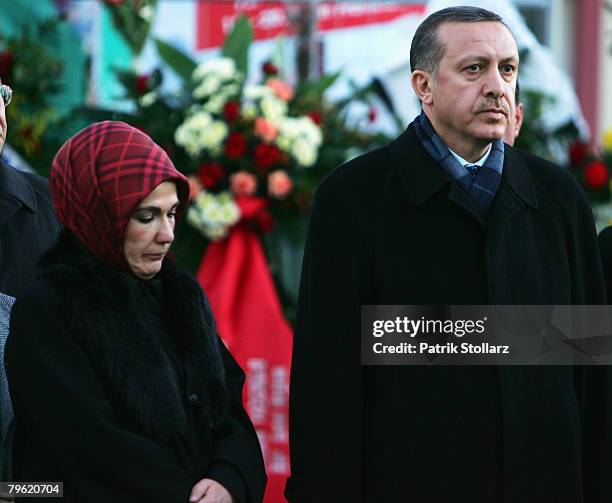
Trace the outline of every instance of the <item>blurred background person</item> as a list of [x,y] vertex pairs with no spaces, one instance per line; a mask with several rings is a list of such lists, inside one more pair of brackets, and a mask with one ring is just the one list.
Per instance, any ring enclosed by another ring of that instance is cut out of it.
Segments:
[[[30,284],[35,276],[36,265],[41,257],[55,241],[61,228],[50,202],[47,180],[41,176],[16,170],[0,157],[0,292],[17,298]],[[3,148],[7,135],[6,104],[12,93],[6,91],[0,103],[0,152]]]
[[506,131],[503,138],[508,145],[513,146],[520,132],[524,116],[524,106],[520,98],[520,89],[518,80],[517,79],[514,101],[509,100],[510,112],[508,116],[508,123]]
[[[15,296],[20,295],[34,280],[37,264],[42,255],[56,240],[60,230],[60,225],[56,217],[49,198],[48,181],[43,177],[30,173],[19,171],[0,158],[0,408],[0,480],[11,480],[10,453],[10,444],[12,436],[12,410],[4,366],[4,347],[9,325],[10,310]],[[12,96],[11,88],[0,83],[0,152],[3,149],[7,135],[6,107],[10,103]]]

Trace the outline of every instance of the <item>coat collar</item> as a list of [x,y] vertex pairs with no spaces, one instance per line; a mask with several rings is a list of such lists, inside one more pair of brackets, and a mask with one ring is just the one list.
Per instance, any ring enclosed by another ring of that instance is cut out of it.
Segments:
[[23,173],[20,172],[0,159],[0,206],[4,206],[4,202],[17,202],[27,207],[30,211],[35,212],[37,208],[36,196],[33,188]]
[[[411,201],[416,205],[420,205],[426,202],[448,184],[453,181],[450,175],[430,157],[419,141],[413,128],[409,126],[399,137],[392,141],[389,147],[391,156],[398,172],[402,183]],[[504,169],[503,170],[501,190],[504,185],[508,185],[511,190],[521,201],[536,210],[538,205],[532,179],[522,158],[512,147],[505,145]],[[468,197],[463,197],[453,186],[449,197],[455,202],[463,206],[471,204]]]
[[225,374],[210,306],[199,285],[189,273],[166,259],[156,280],[142,281],[128,274],[112,269],[101,262],[68,230],[64,230],[55,246],[45,255],[40,265],[41,276],[47,280],[71,314],[66,323],[83,350],[90,358],[113,401],[139,429],[157,438],[170,439],[184,435],[188,427],[186,406],[220,425],[226,410]]

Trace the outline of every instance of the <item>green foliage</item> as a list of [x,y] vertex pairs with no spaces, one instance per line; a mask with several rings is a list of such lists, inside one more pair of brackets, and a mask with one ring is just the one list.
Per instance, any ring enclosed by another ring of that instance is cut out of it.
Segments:
[[105,6],[110,12],[113,20],[113,24],[128,44],[136,56],[141,52],[148,37],[157,2],[157,0],[104,0]]
[[155,39],[156,48],[161,59],[180,77],[187,83],[190,79],[192,74],[197,65],[191,58],[181,51],[173,46],[159,39]]
[[0,36],[0,44],[3,49],[0,55],[0,78],[14,89],[13,99],[6,111],[8,127],[7,142],[36,169],[45,175],[55,152],[62,142],[49,133],[60,128],[60,113],[50,102],[61,90],[60,80],[64,66],[59,58],[50,50],[45,42],[50,40],[56,32],[60,21],[54,17],[38,23],[23,27],[20,33],[11,37]]
[[233,59],[237,67],[244,75],[248,75],[248,53],[250,45],[253,39],[253,31],[247,16],[240,15],[237,19],[231,33],[228,36],[223,44],[222,51],[223,56]]
[[296,91],[296,101],[299,102],[306,103],[319,102],[326,91],[337,81],[340,76],[340,72],[324,75],[317,79],[313,79],[302,82],[298,87]]

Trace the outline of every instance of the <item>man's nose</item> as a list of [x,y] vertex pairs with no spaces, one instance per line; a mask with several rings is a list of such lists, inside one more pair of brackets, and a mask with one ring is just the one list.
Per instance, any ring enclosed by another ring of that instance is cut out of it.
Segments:
[[505,82],[498,68],[491,68],[489,72],[487,72],[483,91],[484,95],[497,98],[501,98],[504,94],[504,84]]

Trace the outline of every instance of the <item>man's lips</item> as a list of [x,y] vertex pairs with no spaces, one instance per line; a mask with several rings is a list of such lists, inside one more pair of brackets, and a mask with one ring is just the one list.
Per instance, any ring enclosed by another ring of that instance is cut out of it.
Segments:
[[507,114],[505,110],[499,109],[488,109],[480,112],[479,114],[484,116],[491,120],[497,120],[495,121],[504,120],[507,118]]
[[497,109],[491,108],[493,109],[487,109],[482,111],[481,113],[493,113],[498,114],[507,115],[507,112],[503,109]]

